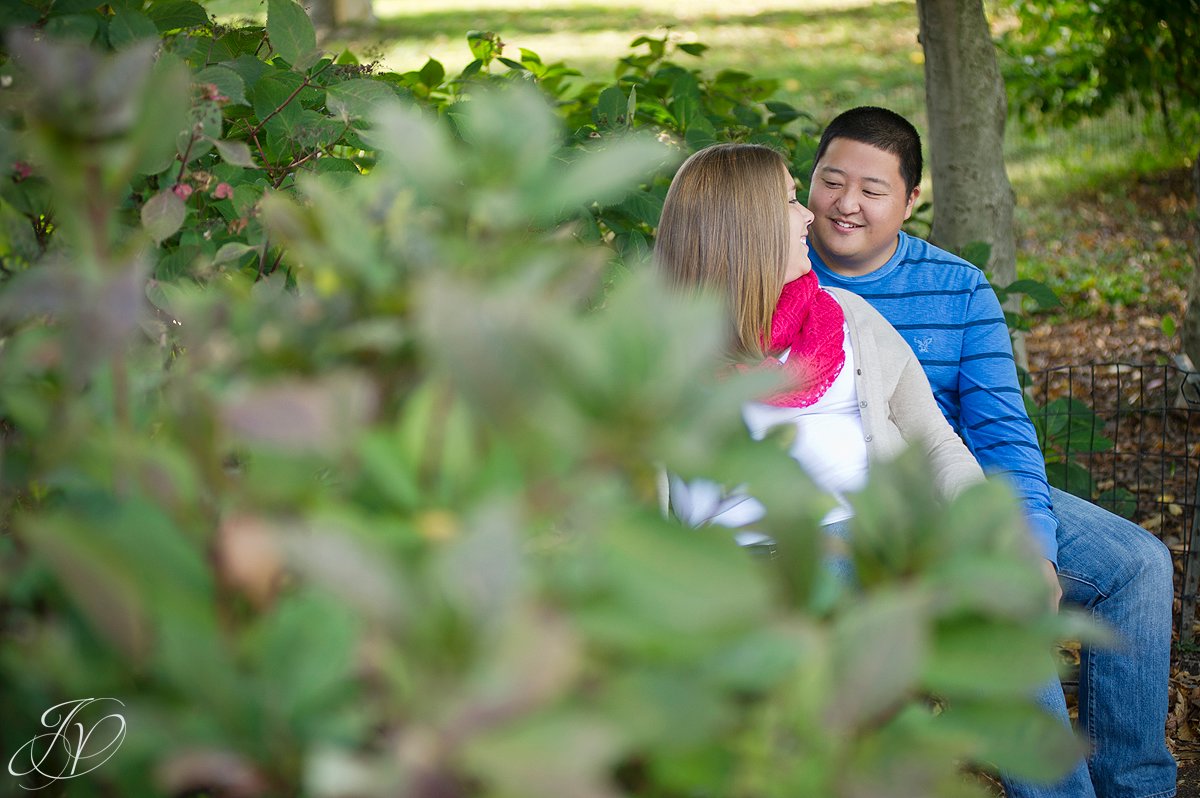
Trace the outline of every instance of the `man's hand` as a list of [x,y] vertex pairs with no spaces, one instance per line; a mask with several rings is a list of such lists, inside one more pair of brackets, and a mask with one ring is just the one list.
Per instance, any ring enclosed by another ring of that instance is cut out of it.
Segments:
[[1051,607],[1054,612],[1058,611],[1063,592],[1059,582],[1055,565],[1050,560],[1042,560],[1043,574],[1051,588]]

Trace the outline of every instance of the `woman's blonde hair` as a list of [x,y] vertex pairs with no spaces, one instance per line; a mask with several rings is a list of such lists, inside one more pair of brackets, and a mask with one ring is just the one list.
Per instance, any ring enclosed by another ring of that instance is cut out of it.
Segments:
[[764,146],[748,144],[717,144],[693,153],[678,170],[665,199],[655,247],[656,263],[670,285],[680,289],[715,293],[729,308],[733,350],[740,354],[760,357],[770,332],[773,313],[784,283],[789,241],[786,198],[787,163],[781,154]]

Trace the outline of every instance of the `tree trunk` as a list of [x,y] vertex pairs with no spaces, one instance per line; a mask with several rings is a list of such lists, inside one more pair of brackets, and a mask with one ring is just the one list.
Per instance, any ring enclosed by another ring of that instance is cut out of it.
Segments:
[[349,23],[369,23],[374,21],[373,9],[371,0],[302,0],[315,26],[322,31],[328,31]]
[[929,129],[929,146],[935,210],[930,240],[943,248],[960,253],[970,244],[984,241],[992,247],[987,269],[997,283],[1004,286],[1016,280],[1015,239],[1013,227],[1014,194],[1005,169],[1003,150],[1007,106],[1006,97],[982,0],[917,0],[917,7],[923,52]]

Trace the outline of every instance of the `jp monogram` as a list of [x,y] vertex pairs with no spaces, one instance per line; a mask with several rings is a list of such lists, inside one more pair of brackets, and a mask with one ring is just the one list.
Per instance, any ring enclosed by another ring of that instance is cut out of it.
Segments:
[[21,787],[32,790],[54,781],[75,778],[96,770],[116,753],[126,736],[126,720],[116,711],[97,718],[107,708],[101,702],[114,702],[124,707],[120,700],[109,698],[86,698],[62,703],[47,710],[41,715],[41,725],[51,731],[37,735],[26,743],[13,755],[8,764],[9,773],[19,778],[32,777],[30,784],[20,783]]

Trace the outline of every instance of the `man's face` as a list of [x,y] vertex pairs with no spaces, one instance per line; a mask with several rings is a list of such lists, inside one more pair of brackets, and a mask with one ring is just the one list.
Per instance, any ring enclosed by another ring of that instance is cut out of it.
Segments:
[[897,156],[866,144],[848,139],[839,138],[831,141],[815,169],[809,195],[809,206],[816,217],[810,231],[810,243],[832,271],[848,276],[869,274],[882,266],[894,253],[901,224],[910,217],[920,188],[906,194]]

